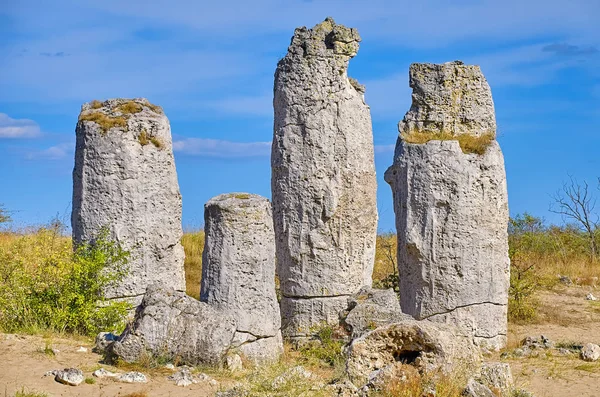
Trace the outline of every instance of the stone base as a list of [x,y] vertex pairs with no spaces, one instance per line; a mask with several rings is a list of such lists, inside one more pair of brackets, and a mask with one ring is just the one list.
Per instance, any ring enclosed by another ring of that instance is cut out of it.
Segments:
[[261,338],[251,342],[243,344],[237,348],[242,355],[247,359],[257,365],[267,363],[276,362],[283,353],[283,341],[281,333],[279,333],[272,337]]
[[283,297],[281,301],[282,327],[282,333],[285,338],[294,338],[310,336],[320,327],[327,325],[332,325],[336,326],[340,324],[340,312],[346,310],[348,305],[348,296],[337,296],[333,297],[293,298]]

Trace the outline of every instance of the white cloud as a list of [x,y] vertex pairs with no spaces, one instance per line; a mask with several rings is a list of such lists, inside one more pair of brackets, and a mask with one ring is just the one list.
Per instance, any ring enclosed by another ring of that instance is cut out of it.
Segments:
[[4,113],[0,113],[0,139],[5,138],[29,138],[41,135],[40,126],[32,120],[26,119],[13,119]]
[[390,144],[388,145],[375,145],[374,149],[375,153],[375,154],[388,153],[394,152],[395,148],[395,144]]
[[74,142],[68,142],[55,145],[43,150],[31,152],[26,156],[30,160],[38,159],[55,160],[61,160],[70,157],[74,157]]
[[271,151],[271,142],[235,142],[223,140],[200,138],[187,138],[173,142],[173,150],[184,154],[198,156],[232,158],[269,156]]

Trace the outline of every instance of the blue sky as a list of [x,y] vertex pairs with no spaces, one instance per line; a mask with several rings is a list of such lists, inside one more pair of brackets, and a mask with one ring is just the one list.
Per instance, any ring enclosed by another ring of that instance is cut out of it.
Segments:
[[390,190],[383,180],[384,170],[391,164],[398,123],[411,104],[407,70],[411,62],[444,62],[459,59],[467,63],[480,65],[492,88],[497,112],[499,140],[505,154],[511,215],[527,211],[557,223],[562,220],[547,211],[551,196],[570,175],[593,182],[600,173],[600,0],[407,1],[324,1],[296,0],[218,1],[62,1],[2,0],[0,6],[0,203],[10,210],[17,226],[46,222],[56,214],[69,217],[75,124],[82,102],[115,97],[146,97],[163,107],[171,123],[180,186],[183,197],[184,227],[200,227],[203,219],[203,205],[211,196],[230,191],[246,191],[270,196],[270,141],[272,137],[272,83],[277,61],[284,55],[295,27],[315,25],[328,16],[345,25],[358,28],[363,39],[358,56],[351,61],[350,74],[367,86],[366,100],[371,107],[376,148],[380,229],[387,232],[395,227]]

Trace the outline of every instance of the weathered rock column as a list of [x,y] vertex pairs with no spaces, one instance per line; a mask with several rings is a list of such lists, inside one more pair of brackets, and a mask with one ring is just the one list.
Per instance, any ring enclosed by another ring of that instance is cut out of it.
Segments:
[[338,313],[346,308],[347,297],[357,292],[364,285],[370,285],[373,266],[377,223],[376,188],[373,141],[370,111],[364,100],[364,87],[347,77],[348,61],[357,54],[360,38],[356,30],[339,25],[329,18],[312,29],[302,28],[296,29],[286,56],[277,64],[274,88],[274,136],[272,150],[272,192],[277,254],[277,269],[281,284],[282,329],[285,336],[304,336],[321,323],[338,323]]
[[[503,153],[495,139],[496,125],[491,91],[478,66],[467,66],[458,61],[441,65],[413,64],[410,68],[410,85],[413,89],[413,102],[410,110],[399,124],[400,136],[397,142],[394,163],[386,172],[385,179],[392,186],[398,238],[398,261],[402,311],[416,318],[455,324],[472,332],[477,343],[494,348],[502,347],[506,343],[509,266],[507,235],[508,205]],[[462,134],[470,135],[480,149],[462,148],[457,139]],[[416,134],[437,136],[438,140],[430,140],[425,143],[409,143]],[[487,137],[489,147],[484,143]]]
[[200,300],[231,312],[236,320],[236,334],[232,345],[248,358],[257,362],[277,360],[283,350],[280,327],[281,323],[280,311],[275,288],[275,247],[271,205],[267,198],[256,195],[244,193],[221,194],[209,200],[205,206],[205,243],[203,257],[201,292]]
[[83,104],[76,130],[75,166],[73,173],[73,207],[71,219],[74,240],[76,244],[93,239],[102,227],[107,227],[111,237],[121,243],[124,248],[130,251],[129,273],[120,284],[106,291],[108,298],[126,298],[135,303],[139,303],[148,286],[155,283],[178,290],[185,290],[184,253],[180,241],[182,234],[181,216],[182,206],[172,148],[172,141],[169,123],[161,108],[150,103],[145,99],[112,99],[102,103],[95,101]]

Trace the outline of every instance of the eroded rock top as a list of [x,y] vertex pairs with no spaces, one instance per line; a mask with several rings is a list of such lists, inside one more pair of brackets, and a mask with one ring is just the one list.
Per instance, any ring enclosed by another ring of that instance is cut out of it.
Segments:
[[245,214],[247,209],[254,208],[260,210],[268,207],[270,210],[270,203],[268,199],[259,195],[241,192],[237,192],[235,193],[225,193],[212,198],[205,204],[206,208],[214,207],[230,212],[236,212],[241,211]]
[[468,134],[478,136],[491,133],[496,134],[496,124],[493,99],[489,85],[481,71],[480,67],[476,65],[465,65],[461,60],[442,64],[415,63],[410,66],[410,86],[413,90],[411,107],[399,124],[399,130],[401,134],[407,134],[415,132],[448,133],[453,135]]
[[350,58],[354,57],[357,53],[361,39],[356,29],[336,24],[332,18],[328,17],[321,23],[310,29],[303,27],[296,29],[287,53],[299,55],[305,57],[325,57],[340,56]]

